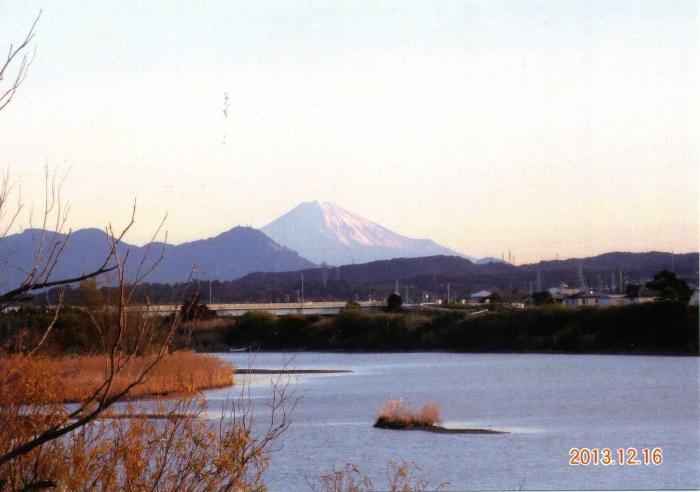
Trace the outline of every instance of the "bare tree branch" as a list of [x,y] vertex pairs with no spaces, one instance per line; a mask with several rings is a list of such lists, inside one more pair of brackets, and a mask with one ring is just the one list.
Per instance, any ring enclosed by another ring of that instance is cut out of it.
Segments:
[[37,23],[41,15],[41,10],[33,22],[29,31],[24,40],[16,47],[11,43],[9,49],[5,62],[0,67],[0,84],[4,81],[8,75],[13,62],[18,55],[23,54],[19,62],[19,66],[14,77],[9,80],[9,84],[6,89],[0,88],[0,110],[4,109],[11,101],[17,90],[24,80],[27,74],[34,57],[34,52],[29,59],[26,49],[34,37],[35,33],[34,31]]
[[[128,395],[133,388],[143,383],[148,375],[167,353],[169,346],[178,326],[179,318],[175,315],[166,335],[149,361],[144,364],[125,386],[116,391],[112,391],[114,381],[125,369],[129,361],[144,347],[139,342],[143,340],[148,327],[147,320],[149,313],[148,306],[138,314],[146,320],[138,324],[137,343],[132,347],[124,348],[123,343],[124,337],[129,327],[130,303],[133,291],[145,277],[141,273],[131,285],[127,284],[126,272],[129,256],[128,250],[121,256],[117,248],[125,234],[135,223],[135,203],[130,221],[119,233],[115,233],[112,226],[108,226],[110,250],[109,257],[117,264],[109,270],[117,270],[119,299],[116,313],[107,313],[116,316],[116,336],[105,346],[106,366],[106,375],[103,382],[90,397],[81,402],[78,408],[67,416],[67,420],[61,420],[0,457],[0,467],[6,463],[86,425],[103,413],[115,403]],[[153,268],[147,269],[145,273],[151,273],[164,256],[160,256]],[[50,328],[44,332],[47,337]],[[162,221],[157,232],[162,228]],[[140,265],[145,264],[142,258]]]

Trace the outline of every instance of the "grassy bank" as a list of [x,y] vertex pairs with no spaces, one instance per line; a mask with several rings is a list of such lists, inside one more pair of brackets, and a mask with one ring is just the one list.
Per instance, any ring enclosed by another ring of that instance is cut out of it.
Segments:
[[[28,374],[44,374],[50,382],[47,386],[52,394],[52,400],[68,402],[81,400],[87,397],[104,381],[105,361],[104,356],[92,355],[72,355],[74,356],[28,358],[20,356],[12,356],[0,357],[0,387],[5,387],[4,379],[12,377],[18,371]],[[132,397],[141,397],[155,395],[183,394],[205,389],[229,386],[234,385],[234,367],[217,357],[189,352],[175,352],[168,355],[156,365],[144,383],[134,387],[128,394]],[[138,356],[129,362],[125,371],[114,380],[113,388],[115,393],[121,390],[124,386],[148,360]]]
[[220,332],[221,340],[233,347],[250,347],[261,350],[424,351],[438,350],[468,352],[541,352],[698,355],[698,309],[678,303],[647,303],[605,308],[589,308],[571,309],[556,306],[498,311],[476,315],[458,311],[435,313],[369,313],[358,311],[343,312],[335,316],[299,315],[276,316],[268,313],[251,312],[234,320]]

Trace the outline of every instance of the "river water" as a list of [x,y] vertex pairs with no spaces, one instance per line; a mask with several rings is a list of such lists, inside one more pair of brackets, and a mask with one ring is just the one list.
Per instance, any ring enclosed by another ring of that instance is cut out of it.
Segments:
[[[309,483],[326,471],[353,462],[382,489],[388,460],[407,460],[420,464],[433,485],[449,480],[448,490],[609,489],[700,489],[700,412],[699,389],[700,359],[692,357],[577,355],[410,353],[382,354],[305,353],[294,354],[258,353],[252,363],[252,367],[302,369],[348,369],[354,372],[338,374],[309,374],[294,376],[295,395],[302,397],[295,410],[290,427],[281,438],[266,475],[271,490],[309,490]],[[508,435],[454,435],[375,429],[372,425],[382,405],[388,398],[403,398],[418,406],[431,402],[442,406],[444,425],[508,430]],[[659,465],[570,466],[569,448],[604,448],[662,448],[664,462]],[[253,376],[250,391],[258,417],[264,419],[271,375]],[[214,415],[227,395],[236,396],[236,390],[214,390],[205,392]],[[243,353],[217,354],[242,368],[249,365],[249,356]]]

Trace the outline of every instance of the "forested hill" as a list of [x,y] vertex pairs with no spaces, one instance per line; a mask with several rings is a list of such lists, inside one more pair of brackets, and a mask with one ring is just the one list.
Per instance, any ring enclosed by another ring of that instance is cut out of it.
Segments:
[[632,253],[628,252],[611,252],[595,256],[579,259],[571,259],[552,261],[545,261],[520,267],[525,271],[560,274],[562,272],[568,272],[577,271],[578,265],[582,264],[583,268],[596,274],[613,271],[617,272],[622,271],[633,278],[640,279],[652,277],[654,273],[664,269],[673,271],[678,275],[697,284],[699,253],[672,254],[665,252]]
[[[587,285],[594,288],[615,286],[619,289],[621,271],[624,284],[643,284],[659,271],[672,269],[681,277],[693,285],[698,285],[698,253],[674,254],[658,252],[640,253],[615,252],[587,258],[540,262],[536,264],[517,266],[501,263],[475,264],[466,259],[453,256],[437,256],[407,259],[385,260],[339,267],[315,268],[291,272],[251,273],[235,281],[204,283],[188,287],[190,292],[198,288],[204,301],[208,301],[211,287],[211,297],[214,302],[274,302],[295,301],[301,296],[303,275],[303,293],[307,301],[319,300],[382,299],[394,290],[397,281],[403,298],[408,294],[408,302],[424,301],[426,293],[430,298],[446,298],[448,287],[452,299],[464,298],[482,289],[498,289],[515,297],[521,296],[540,285],[544,289],[564,283],[578,287],[580,268]],[[183,285],[152,284],[141,287],[155,302],[171,302],[181,297]]]
[[[579,268],[583,269],[584,278],[589,285],[596,285],[599,275],[609,282],[611,273],[619,279],[619,272],[623,271],[623,277],[631,281],[640,281],[652,278],[654,274],[663,269],[674,270],[677,275],[697,284],[698,270],[698,253],[674,254],[660,252],[638,253],[612,252],[592,257],[540,262],[519,266],[502,263],[475,264],[466,259],[454,256],[436,256],[417,258],[403,258],[330,268],[317,268],[304,270],[305,279],[310,281],[337,280],[366,283],[390,280],[407,280],[419,277],[461,278],[474,277],[484,277],[503,280],[528,281],[539,272],[544,278],[546,274],[548,283],[568,283],[573,286],[579,282]],[[239,283],[250,285],[269,283],[285,283],[294,282],[301,277],[299,272],[264,273],[256,272],[239,279]]]
[[[261,231],[248,227],[236,227],[214,237],[175,245],[159,243],[137,246],[123,242],[118,244],[117,249],[121,259],[129,251],[131,260],[126,265],[126,277],[132,279],[143,257],[147,269],[159,260],[158,266],[148,278],[152,281],[166,283],[180,282],[187,279],[196,264],[199,277],[226,280],[236,279],[255,271],[285,271],[313,267],[312,263],[291,250],[276,243]],[[60,259],[52,270],[49,280],[76,277],[98,268],[104,261],[110,250],[109,238],[104,231],[97,229],[84,229],[73,232],[70,236],[37,229],[28,229],[20,233],[0,238],[0,291],[4,292],[20,285],[35,265],[37,249],[41,250],[42,260],[38,271],[42,271],[53,258],[56,250],[61,250]]]

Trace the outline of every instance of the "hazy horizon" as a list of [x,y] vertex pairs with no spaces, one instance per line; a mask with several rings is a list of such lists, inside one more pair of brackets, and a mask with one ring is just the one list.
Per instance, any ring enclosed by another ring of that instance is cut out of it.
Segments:
[[[651,253],[655,252],[666,253],[675,255],[698,254],[698,249],[686,251],[673,251],[641,250],[637,251],[627,250],[623,251],[619,250],[608,250],[596,252],[592,252],[588,254],[584,253],[578,256],[568,257],[542,258],[537,260],[521,262],[512,250],[502,251],[503,259],[508,260],[508,255],[513,252],[513,264],[518,266],[528,264],[536,263],[540,261],[565,260],[599,256],[597,255],[608,253]],[[248,224],[238,224],[230,228],[214,233],[214,234],[176,243],[168,239],[167,243],[175,246],[193,241],[212,238],[229,231],[238,227],[254,227]],[[310,203],[317,203],[321,204],[326,203],[342,208],[339,204],[324,200],[312,200],[314,201],[303,202],[297,205],[302,205]],[[128,232],[124,242],[128,244],[132,244],[136,246],[143,246],[148,243],[142,241],[138,242],[129,240]],[[473,257],[477,260],[489,257],[501,258],[501,256],[495,254],[482,257]],[[269,224],[264,224],[264,226],[254,228],[264,233],[264,228]],[[283,244],[282,245],[298,253],[300,252]],[[98,227],[86,227],[85,229],[101,229]],[[467,253],[460,251],[455,252],[470,256]],[[302,254],[301,256],[307,260],[311,260]],[[415,239],[431,239],[429,238],[412,238]],[[289,212],[297,208],[295,206],[292,210],[286,211]],[[365,263],[363,260],[356,263]],[[374,222],[369,219],[364,218],[370,222]],[[102,231],[107,232],[103,227]],[[400,231],[391,231],[396,232],[400,234]],[[160,240],[156,238],[156,243]],[[377,261],[381,259],[370,260]]]
[[[22,40],[39,11],[43,10],[32,46],[37,52],[27,78],[10,104],[0,114],[0,166],[20,185],[25,205],[41,205],[44,165],[68,172],[62,195],[72,203],[69,224],[74,229],[125,223],[137,199],[137,227],[126,241],[139,245],[147,241],[167,211],[169,242],[178,243],[214,236],[239,224],[260,228],[304,201],[326,200],[403,235],[432,240],[472,257],[499,256],[511,250],[519,264],[559,258],[591,256],[610,251],[657,251],[694,252],[698,250],[699,68],[698,4],[694,2],[392,2],[165,3],[145,5],[135,2],[87,4],[81,2],[7,1],[0,5],[0,49]],[[13,232],[29,225],[24,216]]]

